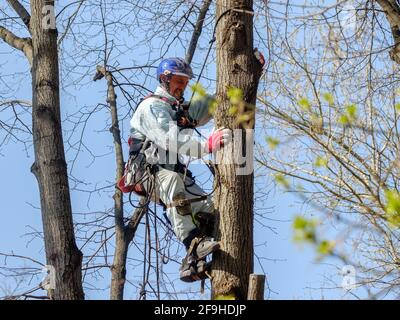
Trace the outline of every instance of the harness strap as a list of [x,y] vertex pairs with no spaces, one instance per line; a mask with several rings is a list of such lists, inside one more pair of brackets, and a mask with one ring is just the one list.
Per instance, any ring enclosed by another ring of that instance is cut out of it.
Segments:
[[204,238],[195,237],[191,242],[189,249],[187,251],[187,255],[190,256],[193,254],[193,251],[201,241]]
[[202,201],[207,199],[207,195],[197,197],[188,199],[182,199],[176,200],[171,202],[166,205],[166,208],[178,207],[182,207],[190,204],[194,202]]
[[166,97],[154,94],[151,94],[147,96],[141,101],[143,101],[149,98],[155,98],[161,100],[170,105],[172,109],[176,112],[177,118],[176,120],[178,125],[181,129],[195,129],[198,124],[198,121],[193,119],[192,118],[189,114],[189,105],[185,104],[179,104],[178,100],[172,101]]
[[171,106],[175,106],[179,103],[176,101],[172,101],[166,97],[154,94],[149,94],[148,96],[144,97],[142,101],[147,99],[150,98],[155,98],[163,101],[171,105]]

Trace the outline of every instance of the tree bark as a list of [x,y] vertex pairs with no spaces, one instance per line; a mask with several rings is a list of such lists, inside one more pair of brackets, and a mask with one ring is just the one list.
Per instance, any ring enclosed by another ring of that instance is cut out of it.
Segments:
[[141,197],[139,203],[139,208],[135,209],[135,210],[127,226],[122,229],[117,231],[118,227],[116,227],[116,247],[114,255],[114,259],[112,269],[112,277],[110,295],[111,300],[123,300],[124,295],[124,291],[126,279],[126,265],[129,247],[130,242],[133,240],[134,236],[142,218],[146,212],[147,208],[148,207],[143,205],[146,203],[146,199],[143,197]]
[[[115,188],[115,192],[113,197],[114,201],[116,247],[112,269],[111,294],[110,296],[111,300],[123,300],[124,287],[126,279],[126,261],[129,243],[125,240],[125,234],[123,210],[123,199],[122,192],[117,188]],[[124,164],[120,130],[118,117],[116,97],[112,74],[106,70],[102,70],[107,82],[107,102],[110,106],[110,110],[112,123],[110,130],[113,136],[116,160],[116,183],[123,176],[124,168]],[[97,67],[98,71],[102,68]]]
[[59,87],[59,76],[57,38],[57,29],[46,28],[43,22],[43,15],[42,11],[45,5],[54,5],[54,1],[38,0],[31,0],[31,14],[30,27],[32,35],[33,56],[32,71],[32,93],[33,97],[32,106],[33,134],[35,161],[31,169],[38,181],[41,203],[42,218],[47,264],[51,266],[54,271],[55,285],[54,289],[49,290],[49,298],[67,300],[84,299],[81,276],[82,254],[76,245],[74,231],[68,179],[61,125]]
[[[222,244],[220,251],[215,253],[214,257],[212,277],[212,298],[223,298],[247,299],[249,275],[253,272],[253,182],[254,178],[253,173],[242,175],[237,174],[237,169],[241,166],[233,164],[219,164],[218,168],[218,186],[215,192],[215,206],[219,216],[219,226],[217,238]],[[236,1],[232,0],[222,0],[217,2],[217,27],[216,31],[217,45],[217,98],[220,103],[215,114],[216,127],[224,127],[241,131],[242,135],[239,140],[224,147],[220,152],[224,158],[227,155],[233,157],[234,153],[246,148],[246,143],[252,143],[252,139],[246,141],[244,134],[243,126],[236,121],[236,117],[229,115],[230,102],[227,98],[227,88],[232,87],[241,88],[246,103],[255,105],[257,88],[262,69],[260,64],[253,54],[253,19],[252,10],[253,2],[249,0]],[[246,156],[252,161],[252,153]],[[249,123],[254,124],[254,116]],[[241,148],[238,142],[243,143]]]
[[249,289],[247,299],[250,300],[264,300],[264,293],[265,279],[265,275],[263,275],[251,274],[249,280]]
[[[115,231],[116,240],[113,264],[111,270],[112,275],[110,291],[110,296],[111,300],[123,300],[124,289],[126,278],[126,262],[129,242],[127,240],[125,234],[125,230],[123,210],[123,196],[121,191],[117,188],[115,188],[115,192],[113,197],[114,201]],[[116,183],[123,176],[124,168],[124,163],[122,147],[117,108],[116,94],[113,82],[113,78],[110,72],[106,71],[104,67],[98,66],[95,80],[105,77],[107,84],[107,102],[110,108],[112,124],[110,130],[113,136],[116,161]]]
[[393,48],[389,52],[390,58],[399,65],[400,63],[400,7],[396,0],[377,0],[376,1],[381,7],[385,14],[391,28],[394,44]]
[[32,42],[31,38],[22,38],[18,37],[10,31],[5,28],[1,26],[0,27],[0,38],[9,45],[23,52],[27,58],[30,65],[32,66],[33,54]]

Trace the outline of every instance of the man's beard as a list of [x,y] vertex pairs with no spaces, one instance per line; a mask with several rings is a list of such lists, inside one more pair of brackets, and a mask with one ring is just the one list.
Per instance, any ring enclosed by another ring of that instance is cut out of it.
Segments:
[[179,100],[183,98],[183,90],[179,89],[177,89],[173,92],[173,96],[177,99]]

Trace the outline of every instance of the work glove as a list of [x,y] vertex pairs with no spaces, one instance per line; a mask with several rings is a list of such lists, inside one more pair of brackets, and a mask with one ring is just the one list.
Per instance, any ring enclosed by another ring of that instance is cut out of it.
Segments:
[[256,58],[260,63],[262,67],[264,66],[266,61],[264,55],[256,48],[254,48],[254,54]]
[[212,133],[210,137],[207,140],[204,145],[204,149],[206,153],[213,153],[217,150],[218,150],[225,145],[230,141],[230,130],[225,128],[220,128]]

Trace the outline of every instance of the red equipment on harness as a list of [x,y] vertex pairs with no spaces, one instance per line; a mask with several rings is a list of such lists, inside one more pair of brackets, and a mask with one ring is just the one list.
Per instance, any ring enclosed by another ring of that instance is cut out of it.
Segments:
[[147,146],[147,141],[143,141],[129,137],[128,141],[129,149],[129,159],[125,166],[124,174],[117,183],[117,187],[124,193],[134,192],[140,196],[147,196],[147,193],[143,185],[143,183],[149,179],[149,169],[146,159],[145,155],[142,153]]
[[139,183],[137,184],[125,186],[125,176],[124,176],[119,180],[117,185],[119,190],[124,193],[128,193],[133,192],[141,196],[146,196],[147,194],[143,187],[143,185]]

